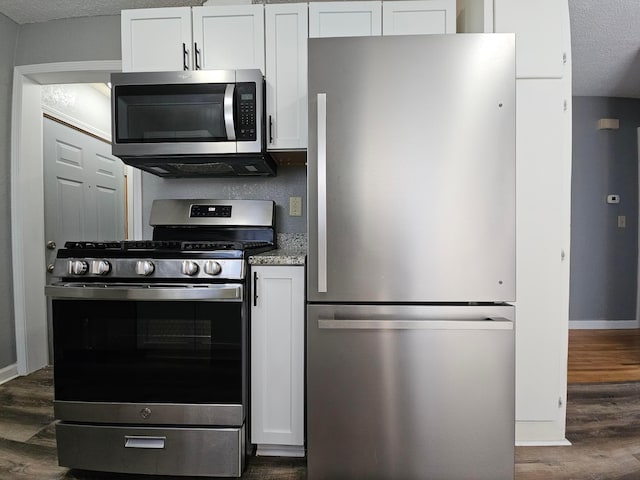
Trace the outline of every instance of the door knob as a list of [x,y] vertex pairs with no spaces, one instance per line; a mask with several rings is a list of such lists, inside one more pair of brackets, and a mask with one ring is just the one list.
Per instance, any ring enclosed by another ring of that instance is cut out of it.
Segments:
[[46,248],[50,250],[54,250],[56,247],[56,243],[53,241],[48,241],[46,245]]

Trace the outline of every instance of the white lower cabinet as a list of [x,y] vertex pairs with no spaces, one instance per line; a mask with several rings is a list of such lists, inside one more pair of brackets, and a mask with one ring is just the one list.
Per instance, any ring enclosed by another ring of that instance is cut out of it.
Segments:
[[304,289],[305,281],[304,266],[252,266],[253,285],[251,315],[251,443],[258,445],[256,455],[291,456],[304,456],[304,336],[305,312]]

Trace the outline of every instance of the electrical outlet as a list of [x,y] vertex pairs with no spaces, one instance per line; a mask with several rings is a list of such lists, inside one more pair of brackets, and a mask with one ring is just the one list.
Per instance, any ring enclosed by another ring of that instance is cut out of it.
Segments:
[[302,216],[302,197],[298,196],[294,197],[289,197],[289,215],[292,216]]
[[619,215],[618,218],[618,228],[626,228],[626,216],[624,215]]

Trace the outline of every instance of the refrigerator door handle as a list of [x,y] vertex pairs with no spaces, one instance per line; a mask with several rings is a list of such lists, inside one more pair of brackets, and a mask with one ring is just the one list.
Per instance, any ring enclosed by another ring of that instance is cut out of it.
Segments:
[[514,326],[511,320],[501,317],[486,317],[476,319],[462,318],[458,320],[452,319],[447,320],[437,319],[402,319],[384,320],[362,319],[318,319],[318,329],[336,329],[340,330],[344,329],[361,330],[513,330]]
[[326,151],[327,129],[326,93],[317,93],[317,187],[318,191],[317,200],[318,204],[317,211],[317,221],[318,233],[317,237],[318,245],[318,264],[317,268],[318,272],[318,293],[327,293],[327,197],[326,162],[327,158]]

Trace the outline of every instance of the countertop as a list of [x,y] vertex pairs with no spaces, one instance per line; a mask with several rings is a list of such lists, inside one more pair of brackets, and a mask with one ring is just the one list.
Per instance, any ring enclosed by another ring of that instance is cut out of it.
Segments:
[[248,260],[250,265],[305,265],[307,252],[307,239],[305,234],[278,234],[277,240],[279,248],[277,249],[250,256]]
[[278,249],[250,256],[249,261],[249,265],[305,265],[306,259],[306,250],[294,249]]

